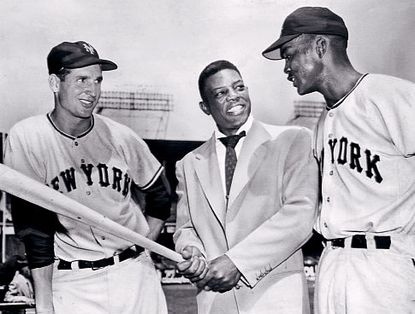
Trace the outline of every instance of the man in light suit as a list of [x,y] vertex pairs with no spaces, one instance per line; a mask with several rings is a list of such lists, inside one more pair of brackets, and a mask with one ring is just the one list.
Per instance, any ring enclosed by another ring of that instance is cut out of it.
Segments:
[[[266,125],[252,118],[249,94],[238,69],[229,61],[219,60],[208,65],[201,73],[199,79],[199,89],[202,99],[200,106],[203,112],[213,117],[217,127],[209,141],[184,157],[177,165],[177,175],[178,181],[177,230],[174,236],[176,250],[182,254],[185,260],[177,265],[178,270],[198,286],[198,313],[226,314],[241,313],[310,313],[306,282],[303,271],[303,257],[300,248],[310,236],[317,212],[316,207],[318,192],[318,169],[311,151],[311,137],[309,131],[303,128]],[[236,157],[232,162],[232,149],[224,145],[224,137],[243,133],[233,150]],[[237,159],[233,177],[229,174]]]

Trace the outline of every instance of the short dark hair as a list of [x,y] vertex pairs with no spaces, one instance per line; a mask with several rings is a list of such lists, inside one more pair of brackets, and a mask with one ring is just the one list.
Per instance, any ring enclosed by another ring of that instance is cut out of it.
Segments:
[[316,34],[302,34],[302,35],[294,39],[294,41],[300,41],[303,46],[303,47],[301,51],[304,52],[308,50],[311,46],[312,42],[314,41],[317,36],[325,36],[329,38],[332,47],[335,51],[339,53],[341,52],[345,52],[347,48],[347,39],[341,36],[336,35]]
[[327,35],[330,39],[331,44],[334,49],[338,51],[344,51],[347,49],[348,43],[347,39],[341,36],[331,35]]
[[59,70],[55,73],[52,74],[55,74],[60,80],[61,81],[65,81],[65,77],[70,73],[71,73],[71,70],[66,68],[63,68]]
[[206,102],[207,98],[205,94],[205,87],[207,79],[211,76],[217,73],[222,70],[227,69],[233,70],[237,72],[240,76],[241,75],[240,71],[238,69],[235,65],[230,62],[226,60],[218,60],[211,63],[205,67],[202,71],[199,76],[198,82],[199,92],[201,97],[204,102]]

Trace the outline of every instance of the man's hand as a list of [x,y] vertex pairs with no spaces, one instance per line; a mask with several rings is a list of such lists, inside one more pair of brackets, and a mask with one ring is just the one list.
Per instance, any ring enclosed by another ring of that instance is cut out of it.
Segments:
[[180,274],[184,275],[187,278],[192,282],[198,282],[204,278],[208,270],[206,261],[199,249],[193,246],[187,246],[181,251],[182,256],[185,260],[185,261],[178,263],[176,267]]
[[213,260],[208,263],[208,271],[204,279],[198,282],[197,283],[198,288],[208,291],[210,290],[223,293],[231,289],[236,286],[241,276],[240,271],[236,267],[228,256],[222,255]]

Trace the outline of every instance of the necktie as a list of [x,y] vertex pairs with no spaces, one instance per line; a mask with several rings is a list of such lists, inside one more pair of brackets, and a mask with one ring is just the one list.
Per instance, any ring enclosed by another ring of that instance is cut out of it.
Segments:
[[226,194],[228,197],[230,189],[237,161],[236,153],[234,149],[240,139],[247,134],[243,131],[237,135],[233,135],[224,137],[218,139],[226,146],[225,165],[225,174],[226,190]]

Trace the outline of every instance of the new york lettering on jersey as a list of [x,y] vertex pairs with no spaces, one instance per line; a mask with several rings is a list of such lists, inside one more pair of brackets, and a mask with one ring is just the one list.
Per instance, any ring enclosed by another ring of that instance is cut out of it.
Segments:
[[336,163],[340,165],[348,166],[349,168],[365,175],[369,178],[374,180],[378,183],[382,183],[383,179],[378,167],[378,164],[381,160],[378,154],[373,153],[370,149],[361,146],[357,143],[348,139],[348,138],[343,136],[340,138],[333,138],[328,140],[327,144],[330,149],[331,162],[332,164]]
[[[73,167],[61,170],[47,185],[52,187],[54,189],[63,192],[70,192],[77,189],[80,183],[86,182],[89,187],[97,183],[102,187],[107,187],[119,192],[125,197],[128,193],[130,188],[131,180],[130,176],[122,170],[114,166],[110,166],[103,163],[99,163],[95,165],[88,163],[82,163],[78,169],[81,169],[82,171],[77,170]],[[78,178],[82,175],[82,179]]]

